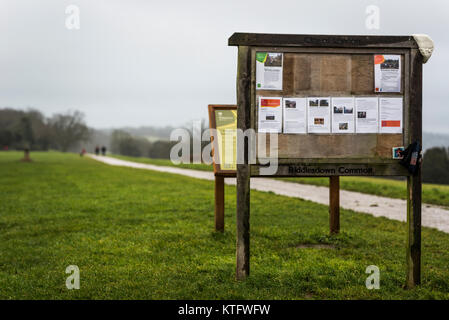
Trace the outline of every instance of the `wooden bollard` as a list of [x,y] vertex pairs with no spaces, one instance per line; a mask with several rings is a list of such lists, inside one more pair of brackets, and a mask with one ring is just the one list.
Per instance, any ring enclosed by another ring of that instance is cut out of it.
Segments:
[[24,151],[24,158],[21,160],[24,162],[30,162],[31,160],[29,153],[30,153],[28,148],[25,148]]
[[340,201],[339,197],[340,193],[339,176],[330,176],[329,187],[329,214],[330,234],[338,234],[340,230]]

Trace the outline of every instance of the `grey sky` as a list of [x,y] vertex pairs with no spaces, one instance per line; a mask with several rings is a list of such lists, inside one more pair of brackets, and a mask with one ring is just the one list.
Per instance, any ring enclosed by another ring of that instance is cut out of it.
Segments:
[[[211,103],[235,103],[236,48],[227,46],[227,39],[234,32],[344,34],[401,34],[427,33],[435,41],[435,52],[424,68],[424,131],[449,132],[449,99],[448,76],[449,38],[446,34],[449,29],[449,2],[441,0],[415,1],[337,1],[237,0],[203,1],[73,0],[1,0],[0,5],[0,107],[26,108],[35,106],[47,115],[77,108],[86,114],[88,124],[96,128],[149,125],[178,125],[194,119],[207,118],[207,105]],[[71,4],[80,6],[81,30],[67,30],[65,8]],[[380,30],[368,30],[365,26],[367,5],[377,5],[380,9]]]

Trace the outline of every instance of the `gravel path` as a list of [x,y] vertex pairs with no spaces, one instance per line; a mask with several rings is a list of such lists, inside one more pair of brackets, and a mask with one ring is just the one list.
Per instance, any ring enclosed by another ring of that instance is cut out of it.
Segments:
[[[406,221],[406,200],[396,199],[343,190],[340,190],[340,206],[345,209],[353,210],[358,212],[370,214],[374,216],[381,216],[401,221]],[[266,178],[255,178],[251,180],[251,189],[268,192],[270,191],[276,194],[308,200],[325,205],[329,205],[329,191],[327,187],[322,187],[295,183]],[[108,157],[89,155],[87,156],[107,164],[117,166],[122,166],[178,174],[194,178],[213,180],[214,176],[212,172],[171,167],[139,163]],[[449,233],[449,210],[433,205],[423,204],[422,213],[422,226],[435,228],[444,232]],[[236,185],[235,178],[226,178],[224,183]]]

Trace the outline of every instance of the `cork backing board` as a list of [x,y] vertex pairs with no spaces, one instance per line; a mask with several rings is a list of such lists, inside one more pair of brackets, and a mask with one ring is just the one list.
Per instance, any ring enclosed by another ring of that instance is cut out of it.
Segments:
[[[393,50],[388,51],[380,50],[362,53],[333,53],[299,52],[289,52],[287,47],[285,52],[279,48],[264,48],[262,49],[254,49],[253,57],[256,51],[275,52],[284,52],[283,75],[283,90],[254,90],[254,80],[252,86],[254,100],[251,120],[252,126],[257,132],[258,102],[260,96],[301,97],[313,96],[320,97],[356,96],[369,97],[383,96],[388,97],[404,97],[403,114],[403,133],[408,129],[406,118],[408,107],[408,99],[404,96],[408,86],[405,80],[408,70],[408,66],[405,60],[405,54],[401,53],[401,93],[374,93],[374,53],[384,53],[399,54]],[[404,146],[404,134],[309,134],[278,134],[278,156],[281,162],[285,159],[342,159],[342,162],[348,162],[352,159],[378,160],[380,164],[384,161],[391,162],[392,156],[392,147]],[[269,149],[269,138],[266,137],[268,151]],[[264,134],[258,132],[258,136]]]

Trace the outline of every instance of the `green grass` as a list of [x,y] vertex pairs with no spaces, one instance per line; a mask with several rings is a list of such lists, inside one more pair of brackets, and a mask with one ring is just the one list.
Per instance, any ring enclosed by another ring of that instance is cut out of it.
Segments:
[[[21,153],[1,152],[0,160],[0,299],[291,299],[449,299],[449,234],[425,227],[422,234],[423,266],[422,286],[414,290],[404,290],[406,224],[342,209],[341,216],[342,234],[334,237],[328,237],[328,207],[311,202],[254,191],[251,196],[251,276],[244,282],[235,282],[235,186],[226,186],[226,230],[223,234],[213,232],[213,182],[157,172],[110,166],[71,154],[32,152],[32,163],[20,163]],[[376,264],[381,270],[380,290],[366,290],[365,285],[365,268]],[[80,268],[81,290],[68,290],[65,286],[67,265],[76,265]],[[331,249],[298,248],[299,244],[331,244]]]
[[[406,181],[402,181],[383,178],[365,177],[355,177],[345,176],[340,178],[340,185],[341,189],[387,197],[401,199],[406,199]],[[449,207],[449,185],[423,184],[422,202],[426,203]],[[183,168],[213,171],[212,165],[198,164],[186,164],[174,165],[170,160],[164,159],[159,159],[141,158],[113,155],[113,157],[126,160],[163,166],[177,166]],[[282,178],[284,181],[328,187],[330,180],[326,177],[319,177],[315,178]]]

